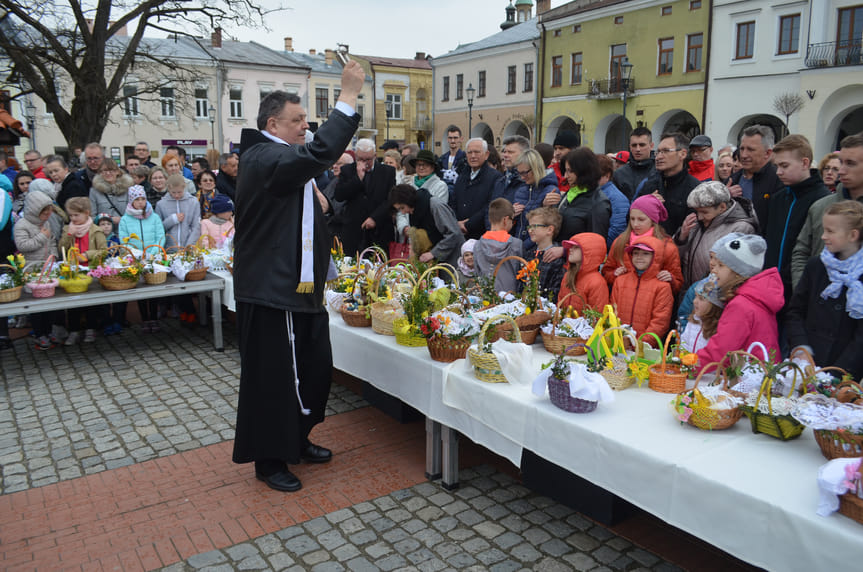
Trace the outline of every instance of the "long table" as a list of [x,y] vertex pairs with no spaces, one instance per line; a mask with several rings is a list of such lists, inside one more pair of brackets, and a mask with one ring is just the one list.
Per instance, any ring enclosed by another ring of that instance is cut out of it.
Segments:
[[[198,294],[200,298],[200,308],[205,309],[205,296],[209,295],[212,300],[212,323],[214,348],[218,351],[224,351],[221,315],[221,293],[225,286],[224,279],[209,273],[203,280],[190,282],[180,281],[172,275],[168,277],[165,283],[158,285],[152,285],[141,283],[134,289],[113,291],[103,289],[96,279],[90,285],[88,291],[83,293],[67,293],[58,286],[54,296],[47,298],[35,298],[25,292],[20,299],[14,302],[0,304],[0,318],[14,315],[36,313],[80,307],[85,307],[188,294]],[[200,317],[202,325],[207,325],[207,314],[202,311]]]
[[[442,472],[457,470],[451,433],[455,430],[518,465],[525,449],[609,491],[668,522],[752,564],[774,570],[859,570],[863,544],[863,526],[837,513],[827,518],[815,515],[818,495],[816,480],[818,467],[825,462],[809,429],[797,440],[784,442],[751,431],[746,417],[728,431],[706,432],[679,423],[668,408],[671,396],[636,387],[615,393],[616,400],[587,415],[570,414],[554,407],[546,397],[533,396],[527,379],[524,383],[490,384],[477,380],[463,359],[449,365],[431,361],[426,348],[399,347],[392,337],[378,335],[368,328],[349,328],[335,312],[331,312],[330,328],[335,366],[418,409],[428,420],[427,459],[435,461],[436,424],[443,439]],[[534,346],[534,370],[552,357],[538,344]]]

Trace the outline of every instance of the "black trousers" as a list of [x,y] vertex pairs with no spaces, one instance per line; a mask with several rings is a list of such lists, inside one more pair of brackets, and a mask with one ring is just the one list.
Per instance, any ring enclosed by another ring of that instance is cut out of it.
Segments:
[[[237,418],[233,455],[233,462],[240,463],[268,460],[280,460],[290,464],[299,463],[301,450],[308,442],[308,436],[313,427],[323,420],[332,378],[332,354],[330,344],[327,313],[291,313],[295,336],[295,354],[292,354],[287,324],[287,311],[253,304],[237,302],[237,317],[241,370]],[[293,355],[296,355],[302,405],[311,411],[310,416],[301,413],[294,382]]]

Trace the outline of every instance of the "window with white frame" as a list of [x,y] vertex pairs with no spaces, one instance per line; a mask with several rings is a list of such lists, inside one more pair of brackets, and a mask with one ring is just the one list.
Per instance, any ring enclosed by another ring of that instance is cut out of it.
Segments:
[[243,90],[241,85],[232,85],[229,90],[229,106],[230,108],[229,117],[235,119],[244,118],[243,101]]
[[195,88],[195,117],[199,119],[208,119],[209,115],[209,107],[208,92],[207,88]]
[[175,118],[175,108],[174,89],[171,87],[162,87],[159,91],[161,117],[166,118]]
[[125,85],[123,88],[123,98],[124,96],[123,107],[124,115],[128,117],[134,117],[139,115],[139,108],[138,91],[136,85]]
[[259,96],[261,101],[268,95],[273,91],[273,86],[269,85],[260,85],[259,88]]
[[391,106],[390,115],[390,119],[399,120],[403,119],[402,112],[402,96],[399,94],[386,94],[386,102]]

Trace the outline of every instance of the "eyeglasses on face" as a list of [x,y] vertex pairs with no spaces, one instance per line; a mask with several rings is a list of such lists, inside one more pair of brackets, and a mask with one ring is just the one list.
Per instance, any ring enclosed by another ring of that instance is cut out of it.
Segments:
[[529,169],[527,170],[517,170],[517,173],[522,177],[527,175],[531,173],[531,170]]

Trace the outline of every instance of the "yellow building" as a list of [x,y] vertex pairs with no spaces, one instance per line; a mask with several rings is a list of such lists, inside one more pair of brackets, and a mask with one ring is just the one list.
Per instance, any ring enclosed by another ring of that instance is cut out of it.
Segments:
[[576,0],[540,15],[540,70],[541,102],[538,120],[541,140],[551,143],[559,130],[575,130],[581,133],[582,143],[598,152],[616,151],[628,148],[628,134],[636,125],[651,128],[655,142],[663,131],[681,131],[690,136],[700,133],[704,112],[704,89],[707,63],[710,2],[699,0],[636,1],[632,0]]
[[378,147],[386,140],[393,140],[400,144],[417,143],[422,148],[426,147],[431,139],[432,119],[432,108],[431,101],[433,84],[431,63],[424,53],[418,52],[414,59],[404,59],[344,54],[345,58],[357,61],[373,79],[373,98],[375,106],[376,140]]

